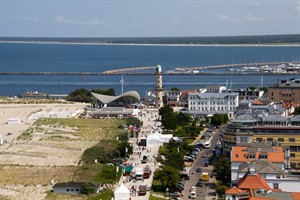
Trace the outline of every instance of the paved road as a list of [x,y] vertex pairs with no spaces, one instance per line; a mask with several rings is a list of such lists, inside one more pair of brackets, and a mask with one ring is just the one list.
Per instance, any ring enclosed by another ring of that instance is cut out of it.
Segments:
[[[225,127],[223,126],[218,129],[215,131],[217,132],[212,135],[211,143],[211,147],[208,149],[204,149],[198,154],[196,159],[193,164],[189,170],[189,172],[190,180],[186,180],[185,184],[185,188],[183,192],[182,191],[183,197],[184,200],[185,200],[189,199],[190,191],[191,187],[196,185],[197,181],[201,178],[201,173],[197,173],[196,170],[197,168],[201,167],[202,171],[203,172],[207,172],[212,175],[213,166],[211,165],[207,166],[209,167],[204,167],[204,161],[208,159],[206,158],[202,158],[202,155],[205,154],[209,155],[210,153],[216,145],[217,141],[220,140],[220,135],[222,131]],[[204,182],[202,187],[196,187],[197,189],[197,199],[202,200],[206,199],[208,200],[213,198],[214,197],[208,195],[211,190],[209,188],[209,184]],[[213,182],[213,179],[209,181]]]

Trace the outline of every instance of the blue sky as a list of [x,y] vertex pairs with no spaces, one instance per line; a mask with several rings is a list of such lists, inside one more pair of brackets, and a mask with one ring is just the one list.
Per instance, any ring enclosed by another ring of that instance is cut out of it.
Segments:
[[120,0],[110,0],[108,1],[98,0],[0,0],[0,36],[54,37],[133,37],[186,36],[217,36],[240,35],[287,34],[300,34],[300,0],[291,1],[285,0],[278,1],[274,0],[249,1],[245,0],[223,0],[219,1],[209,0]]

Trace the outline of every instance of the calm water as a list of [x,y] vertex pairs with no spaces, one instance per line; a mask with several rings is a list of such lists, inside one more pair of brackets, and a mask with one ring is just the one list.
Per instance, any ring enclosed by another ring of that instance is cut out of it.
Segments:
[[[170,70],[179,67],[187,67],[194,66],[252,62],[298,61],[300,57],[300,47],[213,47],[195,46],[191,47],[175,46],[117,46],[54,44],[14,44],[0,43],[0,71],[5,72],[35,72],[39,71],[48,72],[100,72],[113,69],[132,67],[162,65],[164,71]],[[62,75],[52,76],[33,76],[27,75],[23,76],[5,75],[0,75],[0,95],[11,96],[17,95],[27,90],[44,92],[54,94],[66,94],[75,89],[82,87],[89,89],[96,88],[106,88],[113,87],[119,94],[121,89],[120,82],[120,76],[66,76]],[[245,88],[250,85],[259,86],[261,76],[235,76],[231,75],[215,76],[200,76],[164,76],[163,79],[164,88],[170,88],[174,86],[184,89],[189,89],[202,87],[213,84],[224,84],[232,82],[231,88]],[[143,97],[146,90],[154,90],[155,76],[128,76],[124,76],[125,85],[124,90],[137,90]],[[271,85],[281,79],[293,76],[277,76],[271,75],[263,77],[265,87]]]

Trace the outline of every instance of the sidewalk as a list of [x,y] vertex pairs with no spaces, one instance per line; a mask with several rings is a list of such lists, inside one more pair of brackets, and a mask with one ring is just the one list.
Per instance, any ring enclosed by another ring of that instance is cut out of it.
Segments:
[[[133,167],[136,167],[144,169],[148,164],[152,172],[150,178],[138,181],[131,180],[127,177],[122,177],[119,183],[123,182],[126,187],[131,191],[131,200],[148,200],[150,195],[149,190],[145,196],[138,196],[137,194],[140,185],[147,185],[148,188],[151,188],[152,185],[154,172],[158,167],[156,162],[156,158],[158,153],[159,147],[157,146],[145,147],[141,147],[137,146],[137,139],[134,139],[133,146],[133,154],[129,157],[128,163],[131,163]],[[142,119],[143,125],[140,132],[139,139],[141,136],[146,137],[150,134],[156,132],[162,132],[160,126],[160,122],[155,121],[159,116],[157,109],[141,109],[142,115]],[[149,158],[146,164],[141,163],[143,156],[147,156]]]

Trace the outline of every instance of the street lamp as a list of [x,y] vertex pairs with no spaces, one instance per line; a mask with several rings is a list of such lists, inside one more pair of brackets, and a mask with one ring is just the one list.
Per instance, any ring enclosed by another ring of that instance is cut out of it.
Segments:
[[166,196],[169,200],[169,188],[166,188]]

